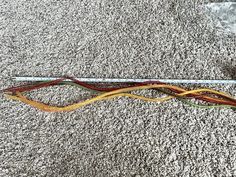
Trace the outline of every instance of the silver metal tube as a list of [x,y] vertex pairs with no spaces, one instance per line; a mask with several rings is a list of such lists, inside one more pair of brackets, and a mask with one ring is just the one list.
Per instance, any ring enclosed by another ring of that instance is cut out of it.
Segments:
[[[83,82],[91,82],[96,83],[100,82],[107,83],[123,83],[127,82],[132,83],[138,83],[152,81],[157,81],[165,83],[174,84],[236,84],[236,80],[202,80],[176,79],[135,79],[113,78],[75,78]],[[58,77],[13,77],[12,79],[15,81],[34,81],[32,82],[41,81],[52,81],[60,78]],[[64,81],[71,81],[68,79]]]

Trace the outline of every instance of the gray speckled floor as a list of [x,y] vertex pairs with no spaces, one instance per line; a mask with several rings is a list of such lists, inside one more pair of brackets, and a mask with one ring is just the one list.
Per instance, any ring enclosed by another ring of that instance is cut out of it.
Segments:
[[[92,1],[54,1],[0,0],[0,87],[4,88],[15,84],[10,81],[10,77],[18,75],[47,76],[61,76],[66,75],[82,77],[99,77],[148,78],[152,77],[167,78],[202,78],[207,79],[222,78],[231,79],[236,77],[235,37],[228,35],[223,35],[204,14],[198,7],[201,3],[190,3],[172,0],[168,1],[108,1],[104,0]],[[230,109],[212,109],[208,110],[191,108],[177,101],[170,101],[161,105],[123,98],[110,101],[103,101],[69,113],[44,113],[18,102],[7,100],[1,95],[0,108],[0,176],[132,176],[236,176],[236,112]],[[56,88],[56,92],[50,88],[33,92],[27,95],[47,103],[63,105],[75,102],[84,95],[75,88],[62,86]],[[213,86],[215,88],[236,95],[234,86]]]

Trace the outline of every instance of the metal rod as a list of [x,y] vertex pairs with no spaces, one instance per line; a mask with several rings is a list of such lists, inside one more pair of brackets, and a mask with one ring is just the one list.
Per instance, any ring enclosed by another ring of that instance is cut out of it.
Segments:
[[[236,84],[236,80],[197,80],[179,79],[133,79],[115,78],[75,78],[78,80],[85,82],[91,82],[96,83],[100,82],[105,83],[125,83],[123,82],[136,83],[152,81],[157,81],[165,83],[176,84]],[[32,81],[36,82],[43,81],[52,81],[60,78],[58,77],[13,77],[12,79],[15,81]],[[68,79],[64,80],[67,81],[71,81]]]

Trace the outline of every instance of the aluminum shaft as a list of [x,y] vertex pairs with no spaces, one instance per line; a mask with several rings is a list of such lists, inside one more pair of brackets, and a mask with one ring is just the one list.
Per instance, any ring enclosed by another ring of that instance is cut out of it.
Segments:
[[[132,83],[138,83],[152,81],[157,81],[165,83],[174,84],[236,84],[236,80],[202,80],[176,79],[153,79],[155,78],[149,79],[134,79],[116,78],[75,78],[83,82],[87,82],[100,83],[98,82],[107,83],[123,83],[127,82]],[[45,81],[50,81],[55,80],[60,78],[58,77],[13,77],[12,79],[15,81],[30,81],[34,82]],[[68,79],[64,81],[70,81]]]

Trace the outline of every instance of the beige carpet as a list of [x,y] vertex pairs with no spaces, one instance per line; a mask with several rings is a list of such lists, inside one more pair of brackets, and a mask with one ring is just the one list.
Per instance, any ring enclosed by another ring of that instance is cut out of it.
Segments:
[[[205,2],[187,3],[187,1],[164,0],[120,1],[112,0],[54,1],[0,0],[0,89],[16,84],[9,79],[13,76],[62,76],[67,75],[79,77],[158,78],[220,79],[231,79],[236,77],[235,36],[223,34],[219,29],[215,28],[214,20],[207,18],[204,12],[198,7]],[[0,176],[108,176],[136,176],[236,176],[236,113],[231,109],[202,109],[192,108],[176,100],[162,104],[150,103],[124,98],[108,101],[99,102],[68,113],[45,113],[18,102],[5,99],[1,94],[0,105]],[[89,95],[73,87],[60,86],[55,89],[50,88],[32,92],[27,95],[38,100],[55,105],[67,105]],[[235,86],[212,86],[214,88],[236,95]]]

